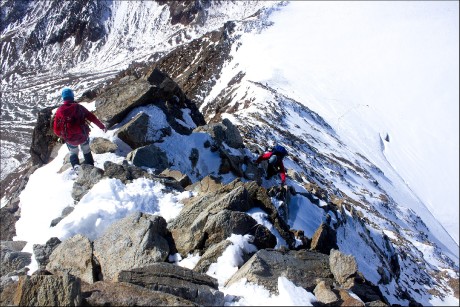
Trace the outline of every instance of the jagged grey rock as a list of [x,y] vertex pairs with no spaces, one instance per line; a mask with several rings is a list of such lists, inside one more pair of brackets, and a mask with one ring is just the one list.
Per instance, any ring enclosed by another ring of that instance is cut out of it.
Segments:
[[78,175],[78,176],[73,185],[71,194],[72,198],[78,201],[103,177],[104,173],[103,169],[86,164],[81,164],[81,170]]
[[96,137],[91,140],[90,147],[91,151],[97,154],[108,153],[113,153],[117,151],[118,147],[118,145],[107,139],[99,137]]
[[57,141],[57,137],[52,130],[52,112],[55,107],[47,107],[42,109],[38,111],[37,120],[33,132],[31,145],[30,150],[31,160],[34,165],[42,165],[48,163],[51,155],[53,151],[53,148]]
[[239,131],[228,118],[224,118],[226,119],[223,119],[222,124],[226,127],[225,132],[225,141],[227,145],[233,148],[242,148],[244,147],[243,140],[241,136]]
[[62,275],[43,275],[21,276],[14,296],[13,303],[16,306],[80,306],[82,301],[81,292],[81,283],[80,279],[67,273]]
[[57,274],[61,272],[65,272],[73,275],[88,283],[92,283],[97,280],[97,273],[99,269],[93,258],[93,253],[92,242],[86,237],[80,234],[78,234],[66,240],[65,240],[55,248],[49,257],[49,261],[45,269],[54,274]]
[[139,212],[135,212],[114,223],[98,238],[94,242],[94,255],[101,267],[102,276],[104,281],[115,281],[120,271],[144,266],[159,262],[166,261],[170,251],[170,247],[169,243],[170,235],[166,227],[166,222],[163,217]]
[[47,264],[48,264],[50,255],[54,250],[61,242],[57,237],[51,237],[44,245],[40,244],[34,244],[33,246],[33,250],[35,258],[39,266],[39,269],[45,269]]
[[156,174],[160,173],[170,166],[168,160],[166,153],[156,146],[152,144],[138,148],[129,153],[127,156],[128,161],[131,161],[135,166],[153,168]]
[[211,306],[224,306],[224,294],[218,290],[218,285],[217,280],[205,274],[199,273],[183,267],[168,263],[157,263],[150,266],[129,270],[121,271],[118,277],[119,281],[132,283],[150,289],[168,293],[184,298],[200,305]]
[[316,286],[316,281],[319,277],[324,280],[328,280],[332,283],[332,274],[329,268],[329,261],[328,256],[320,253],[304,250],[295,251],[291,250],[284,251],[280,250],[265,249],[259,251],[255,254],[227,281],[226,286],[233,284],[243,278],[246,278],[248,282],[252,282],[263,286],[273,293],[277,292],[277,281],[278,277],[283,276],[287,278],[297,286],[303,287],[308,291],[313,291]]
[[93,284],[82,284],[82,293],[84,305],[93,306],[199,306],[196,304],[183,298],[167,293],[152,290],[133,284],[122,282],[111,282],[99,281]]
[[152,102],[152,87],[148,81],[144,79],[137,79],[132,81],[120,83],[108,87],[96,100],[96,110],[95,115],[101,120],[107,123],[107,126],[110,127],[119,122],[133,109],[136,107],[145,105]]
[[357,266],[355,258],[351,255],[346,255],[338,250],[333,249],[330,251],[329,262],[330,269],[333,274],[335,279],[341,284],[345,284],[348,279],[354,277],[357,272]]
[[9,273],[17,272],[23,269],[31,263],[31,253],[21,251],[25,245],[25,241],[1,241],[0,246],[0,253],[1,257],[0,261],[0,275],[3,276]]
[[118,129],[117,134],[118,137],[127,144],[133,149],[144,146],[149,144],[147,136],[149,121],[149,116],[145,113],[142,112],[138,114],[122,127]]

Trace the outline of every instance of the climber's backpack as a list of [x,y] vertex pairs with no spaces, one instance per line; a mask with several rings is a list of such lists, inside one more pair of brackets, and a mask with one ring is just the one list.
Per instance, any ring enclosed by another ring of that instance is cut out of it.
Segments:
[[283,158],[287,155],[287,151],[283,146],[279,145],[275,145],[272,150],[272,152],[278,156],[281,156],[279,157]]
[[84,143],[88,138],[90,129],[85,119],[85,113],[83,107],[77,103],[73,103],[68,106],[62,110],[61,114],[63,115],[58,118],[54,118],[57,122],[58,127],[61,132],[61,136],[66,143],[73,145],[78,145]]

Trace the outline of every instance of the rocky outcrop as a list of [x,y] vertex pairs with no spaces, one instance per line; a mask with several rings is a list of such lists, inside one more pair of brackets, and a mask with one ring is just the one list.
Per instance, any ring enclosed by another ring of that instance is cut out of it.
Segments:
[[188,99],[177,84],[166,74],[157,69],[154,69],[146,75],[141,77],[131,76],[125,78],[120,82],[108,86],[104,92],[97,98],[96,103],[97,108],[95,113],[99,118],[107,123],[109,127],[123,120],[128,113],[137,107],[148,105],[155,105],[162,109],[170,126],[179,133],[184,134],[191,134],[191,129],[180,124],[176,119],[183,120],[182,108],[191,110],[191,117],[196,125],[200,125],[204,124],[204,118],[198,110],[193,102]]
[[277,210],[273,206],[270,201],[264,198],[264,191],[259,189],[256,183],[242,183],[237,180],[214,191],[210,191],[205,194],[190,200],[177,217],[167,225],[170,230],[176,243],[178,251],[184,256],[195,250],[200,250],[225,239],[232,233],[239,234],[250,234],[255,236],[255,244],[262,244],[258,247],[265,247],[276,244],[271,234],[263,229],[262,225],[257,226],[257,222],[244,213],[256,206],[263,207],[272,213],[270,217],[281,234],[285,236],[285,240],[293,244],[294,240],[292,235],[286,225],[281,223],[276,223],[282,220],[277,215]]
[[231,245],[232,244],[229,240],[224,240],[207,248],[205,253],[201,256],[199,261],[197,263],[193,269],[194,271],[202,273],[206,273],[212,263],[216,263],[218,258],[219,257],[220,257],[227,247]]
[[205,274],[199,273],[186,268],[167,263],[158,263],[150,266],[119,272],[118,281],[133,283],[149,289],[165,292],[191,301],[197,304],[207,306],[223,306],[224,302],[224,294],[218,290],[218,285],[217,280]]
[[158,262],[165,262],[171,250],[170,248],[171,240],[169,232],[166,227],[166,222],[163,217],[145,214],[139,212],[135,212],[125,218],[114,223],[105,231],[103,235],[94,241],[94,255],[101,267],[102,276],[101,280],[108,281],[116,281],[119,271],[136,268],[152,264]]
[[32,140],[30,151],[31,158],[33,165],[42,165],[48,163],[54,147],[56,143],[58,138],[54,133],[52,129],[52,110],[57,107],[48,107],[43,109],[38,112],[37,121],[33,131]]
[[80,279],[68,274],[62,275],[43,275],[23,276],[19,278],[19,282],[14,296],[13,303],[16,306],[80,306],[82,301],[81,294],[81,284]]

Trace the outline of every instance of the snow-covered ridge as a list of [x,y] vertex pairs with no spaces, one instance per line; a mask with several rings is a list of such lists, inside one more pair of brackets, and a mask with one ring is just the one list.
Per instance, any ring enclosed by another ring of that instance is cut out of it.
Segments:
[[[81,95],[86,90],[98,87],[134,62],[154,61],[157,53],[164,53],[181,44],[188,42],[222,26],[226,21],[243,19],[251,16],[259,10],[268,7],[275,6],[278,2],[252,1],[193,2],[189,2],[189,7],[169,8],[175,4],[162,1],[110,1],[82,3],[78,2],[57,0],[32,2],[2,1],[1,5],[2,29],[0,44],[0,55],[2,59],[2,105],[1,147],[2,155],[2,179],[16,167],[27,159],[30,137],[37,110],[41,107],[55,105],[59,103],[59,91],[64,86],[69,86],[75,89],[77,95]],[[180,14],[182,9],[195,21],[186,25],[179,23],[172,24],[170,12],[174,9],[176,14]]]
[[[136,41],[149,42],[141,37],[125,41],[118,26],[111,36],[112,47],[107,49],[88,40],[82,44],[93,45],[94,56],[77,58],[85,62],[69,68],[73,73],[56,76],[52,70],[38,75],[11,75],[16,81],[14,89],[4,80],[8,97],[19,103],[5,107],[8,112],[1,112],[13,129],[7,144],[2,138],[2,164],[5,144],[17,153],[17,130],[23,131],[24,143],[28,142],[27,130],[34,122],[35,116],[29,112],[41,95],[47,97],[45,105],[58,104],[59,90],[64,85],[73,85],[79,95],[86,89],[102,85],[128,63],[121,58],[108,56],[114,52],[139,62],[170,56],[164,67],[186,92],[195,93],[193,97],[206,117],[216,122],[226,117],[238,126],[246,145],[253,153],[277,142],[284,144],[292,155],[286,160],[286,167],[300,176],[291,175],[287,182],[299,192],[291,201],[289,223],[293,228],[304,230],[309,238],[320,222],[325,219],[323,207],[334,206],[341,208],[340,214],[333,216],[334,223],[340,221],[338,231],[338,243],[341,250],[356,256],[359,268],[374,283],[382,282],[381,288],[393,303],[400,303],[404,293],[425,304],[441,305],[458,304],[458,298],[453,297],[445,277],[449,275],[458,281],[458,245],[440,225],[422,201],[397,171],[385,159],[379,146],[380,136],[361,119],[373,116],[371,108],[354,101],[355,97],[338,97],[353,104],[333,104],[334,95],[327,91],[337,85],[338,81],[328,76],[327,81],[306,70],[302,78],[288,79],[282,70],[271,70],[270,63],[277,64],[281,56],[268,58],[274,45],[262,44],[253,33],[258,33],[270,22],[258,19],[250,14],[263,3],[249,3],[249,11],[241,10],[237,3],[222,2],[228,12],[218,12],[219,5],[206,8],[215,15],[216,27],[173,25],[172,40],[159,33],[157,43],[162,53],[136,46]],[[182,63],[175,63],[174,58],[183,46],[183,54],[193,49],[190,68],[205,67],[201,56],[209,50],[194,49],[187,43],[196,37],[198,46],[201,41],[209,42],[209,49],[217,45],[202,34],[222,27],[221,18],[226,21],[231,16],[252,16],[243,22],[236,21],[231,25],[233,30],[227,33],[231,51],[222,58],[221,67],[212,73],[213,80],[201,80],[195,70],[174,69]],[[95,203],[102,198],[115,208],[117,218],[124,216],[125,205],[138,202],[141,208],[133,207],[129,209],[145,209],[144,199],[156,200],[160,196],[168,198],[175,209],[179,202],[177,195],[162,195],[155,184],[140,181],[127,188],[109,180],[90,192]],[[195,180],[199,180],[198,174],[188,164],[188,151],[198,147],[202,156],[210,153],[202,145],[205,137],[201,134],[188,138],[173,135],[160,145],[168,153],[177,168]],[[140,2],[116,2],[120,26],[133,35],[141,34],[129,26],[145,20],[146,16],[134,10]],[[216,155],[209,155],[199,171],[200,175],[218,172]],[[362,128],[362,135],[369,137],[361,147],[354,146],[361,135],[351,133],[354,124],[350,117]],[[399,269],[399,281],[385,284],[385,273],[396,275]],[[100,156],[99,167],[106,159],[121,162],[122,156]],[[87,222],[104,226],[106,215],[97,222],[96,213]],[[153,2],[144,2],[142,9],[147,10],[163,6]],[[255,46],[248,43],[254,39],[266,49],[251,53]],[[393,134],[387,149],[397,152],[403,148],[394,145]],[[318,191],[321,201],[306,197],[314,190]],[[67,235],[87,229],[84,225],[76,230],[69,226]],[[165,9],[157,17],[166,23],[168,13]],[[441,294],[432,296],[426,285],[437,289]],[[115,30],[115,20],[107,20],[106,27]],[[69,184],[65,175],[53,182]],[[33,193],[26,192],[23,199],[34,200]],[[28,191],[37,186],[38,179],[33,179]],[[154,30],[148,26],[142,25],[142,33]],[[168,215],[157,205],[155,213]],[[17,108],[21,108],[23,118],[19,122]],[[146,187],[154,192],[135,193]],[[76,44],[75,38],[71,37],[65,44]],[[57,170],[57,166],[50,163],[51,173]],[[117,39],[122,45],[120,51],[115,47]],[[77,210],[75,214],[85,215],[89,212]],[[111,198],[118,193],[122,202]],[[157,109],[147,111],[152,117]],[[266,182],[264,187],[268,187],[274,182]],[[268,17],[260,13],[257,18]],[[45,172],[47,166],[36,173]],[[163,125],[151,127],[151,131]],[[99,135],[110,138],[114,135]]]

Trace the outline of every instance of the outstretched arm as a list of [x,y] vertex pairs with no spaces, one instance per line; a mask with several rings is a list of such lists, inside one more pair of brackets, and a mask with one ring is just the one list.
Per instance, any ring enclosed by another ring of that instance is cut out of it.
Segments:
[[97,125],[101,130],[105,130],[106,128],[104,124],[91,112],[89,111],[85,108],[85,115],[86,119],[87,119]]
[[263,160],[267,160],[271,157],[272,153],[271,152],[267,152],[259,156],[255,162],[255,163],[259,163]]

